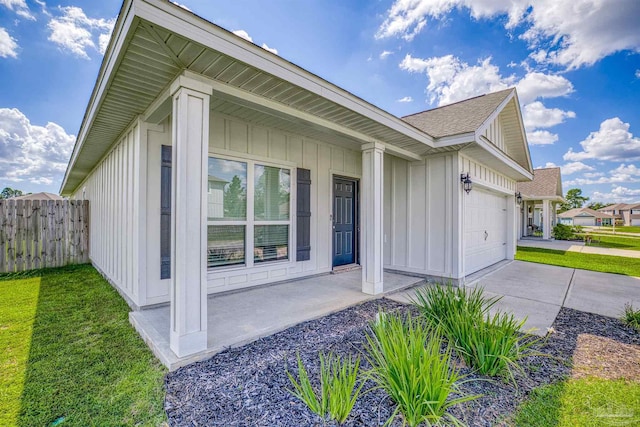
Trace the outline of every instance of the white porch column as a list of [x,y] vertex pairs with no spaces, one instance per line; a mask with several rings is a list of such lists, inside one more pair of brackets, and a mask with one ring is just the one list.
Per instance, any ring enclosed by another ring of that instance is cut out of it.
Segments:
[[362,290],[363,293],[374,295],[383,292],[383,189],[384,182],[383,178],[384,154],[385,148],[383,144],[375,142],[362,146],[362,193],[361,216],[362,220],[361,237]]
[[551,226],[550,209],[550,200],[542,200],[542,213],[543,219],[542,223],[543,231],[543,239],[551,239],[551,229],[550,231]]
[[209,124],[209,107],[211,88],[206,84],[181,76],[170,86],[173,101],[172,130],[173,149],[172,154],[172,241],[171,264],[171,315],[170,348],[179,357],[196,353],[207,348],[207,328],[206,235],[206,204],[205,191],[207,180],[207,163]]

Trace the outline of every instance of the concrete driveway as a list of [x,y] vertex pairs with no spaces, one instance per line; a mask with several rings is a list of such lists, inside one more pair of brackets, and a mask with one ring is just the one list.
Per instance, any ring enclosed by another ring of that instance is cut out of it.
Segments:
[[[632,303],[635,308],[640,308],[640,278],[518,261],[512,261],[467,284],[467,287],[482,286],[488,296],[503,296],[493,308],[511,312],[519,319],[527,318],[524,330],[535,328],[532,332],[542,336],[553,323],[562,306],[578,310],[617,318],[621,316],[625,303]],[[406,303],[412,291],[409,290],[389,297]]]

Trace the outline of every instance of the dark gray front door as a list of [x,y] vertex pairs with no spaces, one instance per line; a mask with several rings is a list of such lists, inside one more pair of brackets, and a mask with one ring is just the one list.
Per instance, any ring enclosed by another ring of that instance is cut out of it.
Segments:
[[351,179],[335,177],[333,183],[333,267],[337,266],[356,263],[357,261],[357,181]]

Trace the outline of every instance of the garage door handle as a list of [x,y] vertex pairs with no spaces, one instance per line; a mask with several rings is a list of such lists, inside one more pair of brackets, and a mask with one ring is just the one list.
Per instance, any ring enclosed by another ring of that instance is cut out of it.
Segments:
[[486,241],[488,237],[488,233],[485,229],[484,234],[484,240]]

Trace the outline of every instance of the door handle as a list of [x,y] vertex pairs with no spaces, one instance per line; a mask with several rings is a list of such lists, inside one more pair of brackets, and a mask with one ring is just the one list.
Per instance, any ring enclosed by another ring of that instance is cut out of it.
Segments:
[[484,234],[484,240],[486,241],[488,237],[488,235],[489,235],[487,231],[485,229]]

